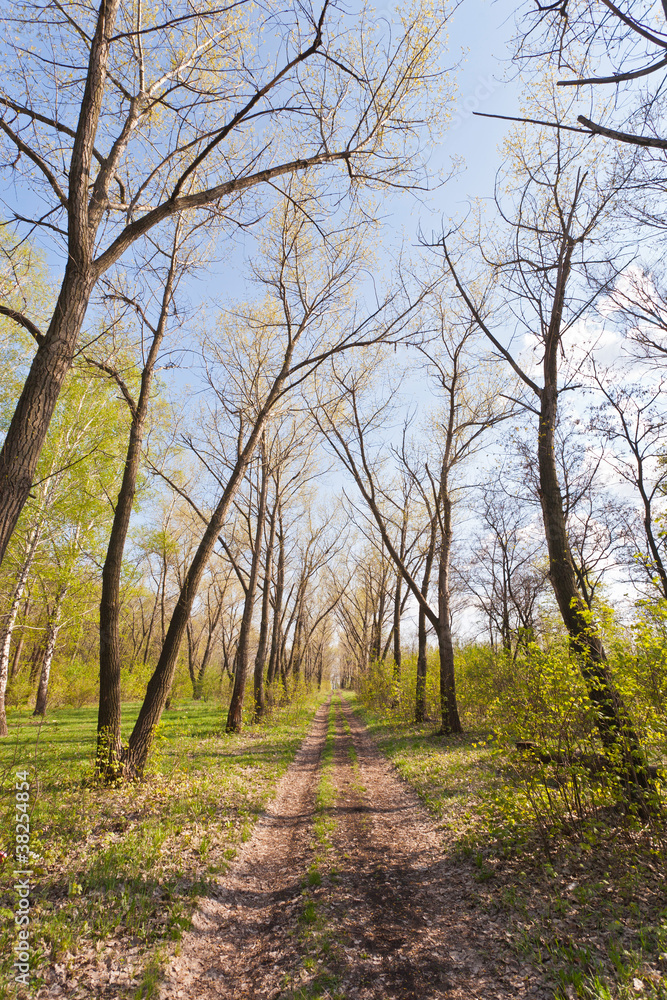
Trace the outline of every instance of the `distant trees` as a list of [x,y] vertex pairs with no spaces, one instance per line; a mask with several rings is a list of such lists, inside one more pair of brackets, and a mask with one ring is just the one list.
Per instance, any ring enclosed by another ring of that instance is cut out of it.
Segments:
[[630,548],[630,557],[642,572],[643,582],[648,583],[662,598],[667,599],[667,556],[665,535],[661,522],[665,512],[664,496],[667,485],[667,466],[665,462],[665,430],[667,426],[667,412],[663,405],[665,381],[663,376],[648,386],[634,384],[619,386],[610,373],[596,373],[595,382],[604,400],[593,416],[592,424],[611,445],[609,463],[620,478],[631,487],[639,502],[641,530],[637,531],[634,525],[630,522],[627,541]]
[[[400,509],[383,466],[387,463],[372,442],[386,418],[387,403],[372,403],[372,382],[367,371],[342,371],[334,367],[330,404],[322,398],[314,415],[333,452],[353,478],[382,539],[383,549],[393,562],[419,608],[437,634],[440,663],[440,705],[443,733],[461,732],[456,696],[450,596],[450,566],[453,532],[453,509],[457,487],[454,474],[479,449],[483,434],[510,413],[507,405],[484,379],[491,373],[474,351],[474,326],[455,317],[449,319],[438,289],[431,289],[423,304],[421,314],[422,328],[433,331],[431,342],[419,346],[431,375],[434,395],[439,404],[428,425],[428,443],[418,450],[413,467],[406,463],[404,473],[413,479],[430,535],[425,554],[426,574],[421,586],[406,558],[404,507]],[[437,581],[435,608],[429,599],[430,570],[435,562]],[[419,683],[416,695],[416,716],[423,716],[423,686]],[[420,633],[425,637],[425,620]]]
[[541,565],[541,543],[534,531],[530,512],[517,496],[506,494],[487,482],[481,502],[479,533],[473,538],[470,562],[456,568],[462,587],[471,593],[487,624],[490,644],[494,648],[499,644],[503,652],[514,659],[528,643],[536,641],[540,599],[547,584],[546,567]]

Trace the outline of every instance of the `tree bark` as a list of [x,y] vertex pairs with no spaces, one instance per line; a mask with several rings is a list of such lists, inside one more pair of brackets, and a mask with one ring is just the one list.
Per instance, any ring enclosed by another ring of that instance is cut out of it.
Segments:
[[242,725],[242,714],[246,682],[248,670],[250,633],[260,567],[269,478],[266,463],[262,462],[262,467],[256,528],[250,572],[244,605],[244,609],[236,655],[236,667],[235,680],[226,723],[226,732],[240,732]]
[[121,708],[120,587],[123,557],[136,490],[137,477],[140,465],[144,428],[148,412],[154,369],[166,329],[169,308],[172,300],[176,270],[176,247],[178,236],[177,226],[169,268],[162,298],[160,314],[142,373],[138,401],[128,400],[132,416],[122,482],[118,496],[102,574],[102,590],[100,604],[100,641],[99,656],[100,678],[97,737],[96,769],[99,775],[112,781],[117,779],[120,766],[121,750]]
[[264,587],[262,601],[260,629],[254,668],[254,687],[255,721],[259,721],[265,711],[264,684],[264,671],[268,641],[270,593],[272,566],[277,520],[277,503],[272,510],[270,521],[269,536],[266,553],[264,577]]

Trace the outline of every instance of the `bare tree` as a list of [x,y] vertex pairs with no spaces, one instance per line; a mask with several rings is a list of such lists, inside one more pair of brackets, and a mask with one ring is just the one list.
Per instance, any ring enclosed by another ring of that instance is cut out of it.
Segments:
[[610,231],[603,224],[617,191],[601,186],[594,174],[589,180],[581,167],[580,150],[559,134],[536,143],[518,145],[514,172],[522,168],[527,179],[514,207],[512,239],[505,256],[495,262],[494,268],[513,311],[518,329],[532,334],[540,348],[541,384],[491,329],[471,290],[465,286],[445,240],[442,247],[446,264],[475,322],[529,391],[536,403],[532,410],[538,420],[536,449],[539,478],[539,492],[549,560],[549,578],[596,714],[597,725],[603,744],[618,755],[618,771],[642,813],[649,809],[646,793],[651,787],[645,757],[626,708],[613,683],[600,633],[579,588],[555,452],[559,399],[568,385],[559,382],[560,357],[565,351],[565,337],[593,302],[600,288],[590,291],[584,280],[600,241],[606,241],[603,259],[609,260]]
[[154,730],[161,716],[172,683],[179,650],[203,574],[272,412],[287,396],[309,381],[327,359],[352,349],[409,337],[413,313],[423,295],[420,290],[411,301],[405,288],[389,294],[371,312],[361,317],[344,313],[341,306],[361,268],[364,233],[361,226],[315,239],[316,228],[304,215],[294,195],[282,203],[272,232],[267,233],[267,256],[256,267],[256,276],[270,295],[262,309],[240,313],[234,321],[245,329],[241,338],[232,324],[226,340],[221,336],[208,345],[208,380],[216,395],[216,408],[210,417],[213,426],[220,424],[220,440],[228,445],[220,454],[219,473],[204,455],[219,494],[214,508],[204,516],[207,526],[192,559],[168,626],[162,649],[124,757],[127,770],[142,773]]
[[483,434],[509,411],[500,403],[497,394],[482,390],[483,377],[476,380],[475,369],[480,366],[470,355],[474,334],[474,323],[458,325],[446,318],[444,304],[435,294],[429,304],[433,314],[426,323],[439,329],[439,335],[430,346],[420,345],[442,400],[442,409],[433,418],[430,437],[433,441],[433,451],[429,448],[423,461],[423,476],[416,477],[430,493],[430,523],[438,526],[433,556],[437,559],[437,611],[433,609],[391,537],[397,526],[388,507],[387,479],[371,449],[372,432],[384,421],[385,401],[365,412],[364,390],[368,379],[368,373],[334,372],[338,388],[332,403],[319,406],[316,418],[333,451],[351,474],[378,527],[384,547],[437,634],[440,659],[440,701],[443,733],[462,732],[456,697],[450,598],[450,561],[453,532],[452,512],[455,499],[454,472],[478,449]]
[[665,550],[665,538],[658,521],[667,482],[667,466],[664,461],[667,416],[662,405],[665,384],[662,378],[653,386],[634,385],[618,387],[610,377],[610,373],[595,372],[595,380],[606,401],[593,417],[592,425],[616,446],[609,460],[611,466],[623,480],[631,486],[638,497],[641,508],[641,518],[644,536],[640,544],[633,546],[633,555],[639,562],[644,572],[644,578],[656,588],[663,598],[667,599],[667,554]]
[[469,565],[458,569],[458,575],[464,588],[471,592],[488,623],[490,643],[494,648],[498,636],[504,653],[514,659],[520,648],[535,639],[537,603],[547,583],[546,570],[539,565],[540,550],[543,544],[532,529],[530,513],[516,498],[488,484],[485,488],[481,508],[482,531],[473,541],[474,554]]
[[396,38],[369,14],[361,14],[354,42],[342,12],[326,0],[318,13],[303,3],[261,10],[245,0],[225,6],[159,2],[148,15],[140,2],[101,0],[95,6],[47,0],[40,7],[15,5],[2,33],[3,91],[0,95],[3,168],[16,195],[15,223],[54,238],[65,270],[51,320],[43,332],[32,317],[6,305],[2,311],[32,334],[38,346],[0,454],[0,560],[25,503],[60,390],[75,353],[92,294],[101,277],[151,231],[184,212],[205,210],[223,226],[250,222],[258,207],[248,193],[271,192],[282,177],[337,164],[355,191],[363,183],[411,185],[422,175],[424,133],[437,117],[422,99],[447,18],[440,8],[414,7]]

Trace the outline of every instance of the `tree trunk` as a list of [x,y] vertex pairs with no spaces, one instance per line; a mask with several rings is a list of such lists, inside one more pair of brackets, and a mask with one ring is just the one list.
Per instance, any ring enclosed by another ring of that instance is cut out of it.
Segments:
[[269,536],[266,554],[260,628],[258,646],[255,659],[254,672],[254,687],[255,721],[259,721],[265,711],[264,684],[264,670],[268,641],[270,590],[272,571],[273,548],[274,548],[277,519],[277,503],[271,514]]
[[[415,723],[420,724],[426,721],[426,687],[427,665],[427,626],[424,606],[420,603],[418,617],[418,649],[415,703]],[[426,557],[421,587],[421,593],[424,599],[427,600],[435,551],[435,520],[431,527],[431,535]]]
[[397,707],[399,700],[399,689],[401,673],[401,594],[402,576],[400,572],[397,572],[397,579],[394,598],[394,607],[392,632],[393,638],[393,680],[394,690],[392,698],[392,706]]
[[99,657],[100,677],[96,766],[98,774],[112,780],[117,779],[121,754],[121,705],[120,588],[123,557],[136,490],[136,483],[141,460],[141,453],[145,423],[148,411],[154,368],[165,332],[169,308],[172,298],[175,274],[176,236],[170,266],[162,298],[160,315],[142,373],[139,398],[133,410],[122,482],[118,496],[102,574],[102,590],[100,604],[100,644]]
[[459,717],[456,697],[453,647],[451,627],[449,579],[449,563],[452,537],[451,516],[451,501],[445,484],[442,497],[442,513],[443,527],[440,545],[440,554],[438,580],[438,598],[439,614],[438,639],[440,663],[440,702],[442,718],[441,732],[448,735],[463,733]]
[[30,570],[39,541],[42,526],[38,525],[32,529],[29,535],[25,558],[16,582],[12,602],[5,619],[3,632],[0,638],[0,737],[8,736],[8,731],[6,717],[6,693],[9,670],[9,656],[13,631],[21,600],[29,576]]
[[282,608],[284,592],[285,558],[285,544],[282,526],[282,518],[279,511],[278,518],[278,560],[272,627],[271,644],[267,674],[267,684],[272,685],[279,672],[279,659],[281,639]]
[[294,634],[294,638],[291,651],[288,672],[295,678],[295,687],[298,683],[301,671],[302,655],[302,639],[304,628],[303,618],[305,611],[303,604],[303,594],[302,596],[296,619]]
[[371,652],[371,660],[377,662],[382,661],[382,631],[385,612],[386,595],[384,576],[383,571],[380,581],[380,591],[377,612],[377,621],[374,629],[373,642],[373,646]]
[[575,569],[570,547],[554,451],[558,395],[557,383],[560,318],[556,309],[550,333],[545,345],[544,370],[544,388],[541,393],[538,441],[538,462],[541,504],[549,561],[549,576],[562,618],[570,637],[571,648],[576,655],[589,696],[596,710],[596,723],[603,745],[618,755],[618,772],[630,799],[636,803],[645,818],[651,810],[644,793],[653,790],[645,755],[633,727],[628,711],[609,674],[605,650],[597,627],[577,588]]
[[65,596],[66,591],[64,587],[59,593],[52,613],[49,618],[44,646],[44,652],[35,706],[33,715],[43,717],[46,713],[50,675],[53,657],[60,627],[59,623],[61,614],[62,602]]
[[194,630],[190,621],[186,628],[187,651],[188,659],[188,670],[193,690],[193,698],[196,698],[196,688],[197,684],[196,667],[196,656],[194,634]]
[[239,732],[242,726],[242,712],[248,668],[250,634],[262,552],[262,544],[268,487],[268,473],[265,462],[262,465],[261,482],[255,536],[250,573],[245,598],[243,615],[237,648],[235,681],[227,717],[226,732]]

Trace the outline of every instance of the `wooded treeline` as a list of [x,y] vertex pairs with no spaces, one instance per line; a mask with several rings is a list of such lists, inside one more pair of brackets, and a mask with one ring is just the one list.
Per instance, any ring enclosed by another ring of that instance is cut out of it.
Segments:
[[[493,212],[474,211],[458,226],[397,254],[376,207],[387,192],[426,183],[430,150],[451,99],[443,43],[449,10],[415,5],[399,27],[333,6],[280,8],[141,5],[105,0],[98,6],[16,4],[13,58],[2,102],[3,169],[19,196],[3,229],[2,322],[1,586],[0,733],[7,734],[4,704],[33,703],[43,715],[49,700],[99,701],[97,769],[107,780],[143,772],[155,729],[173,693],[223,698],[229,731],[307,682],[358,685],[378,664],[389,663],[397,704],[408,659],[414,672],[412,716],[426,721],[429,665],[437,658],[439,727],[447,734],[463,730],[456,683],[462,644],[487,646],[498,671],[559,645],[577,669],[597,738],[641,814],[650,812],[656,788],[620,661],[639,664],[639,634],[657,679],[651,705],[662,705],[667,577],[663,387],[667,323],[660,245],[663,234],[661,104],[649,91],[632,91],[636,70],[626,73],[628,121],[650,131],[650,139],[576,117],[575,98],[531,59],[551,44],[582,86],[590,65],[640,39],[647,47],[665,45],[636,19],[608,10],[600,25],[582,8],[555,44],[548,9],[517,21],[526,77],[525,119],[508,132]],[[121,743],[121,704],[130,698],[143,702],[128,744]],[[214,279],[237,274],[240,294],[220,296]],[[610,639],[613,622],[636,623],[623,643]],[[595,107],[600,123],[613,111],[600,98]],[[243,261],[233,258],[243,233]]]

